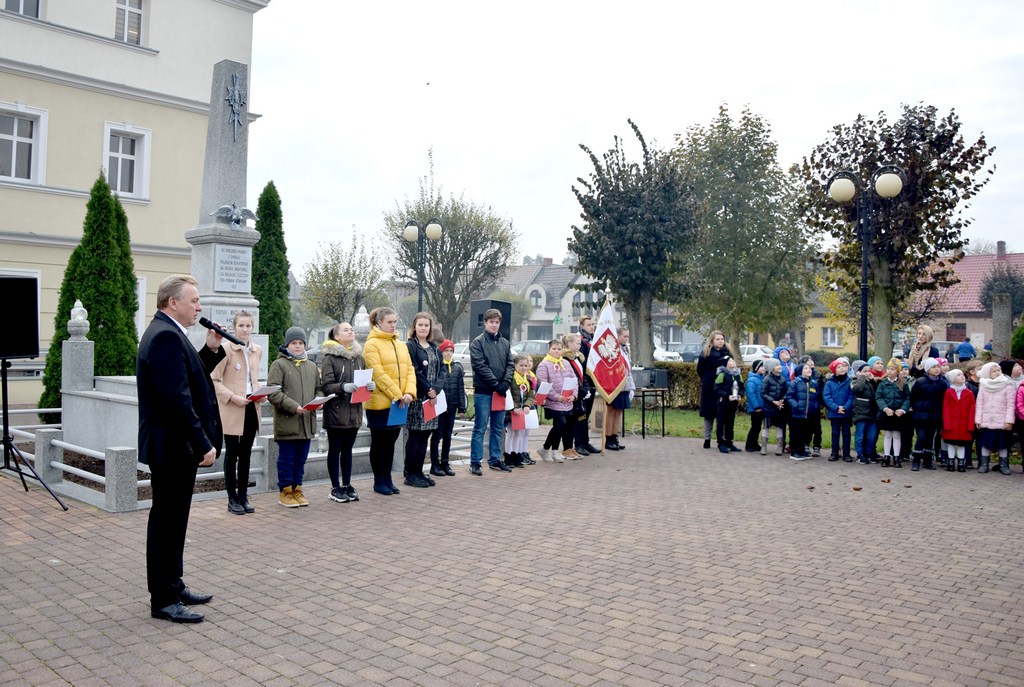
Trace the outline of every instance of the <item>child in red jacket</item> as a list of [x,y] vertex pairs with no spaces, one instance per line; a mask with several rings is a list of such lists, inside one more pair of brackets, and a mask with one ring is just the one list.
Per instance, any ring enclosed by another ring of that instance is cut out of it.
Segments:
[[962,371],[955,369],[945,374],[950,385],[945,392],[942,413],[942,440],[948,447],[947,471],[966,472],[965,461],[967,448],[973,439],[975,424],[975,398],[973,392],[966,387],[966,379]]

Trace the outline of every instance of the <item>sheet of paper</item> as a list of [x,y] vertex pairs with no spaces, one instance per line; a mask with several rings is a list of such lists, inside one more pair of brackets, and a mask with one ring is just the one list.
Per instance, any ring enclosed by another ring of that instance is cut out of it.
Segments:
[[372,380],[372,369],[355,370],[354,375],[353,382],[358,388],[352,393],[350,403],[363,403],[369,400],[371,396],[371,392],[367,387],[368,382]]
[[447,411],[448,407],[445,391],[441,390],[438,394],[435,400],[435,406],[436,414],[439,415]]
[[506,390],[504,410],[512,410],[515,406],[514,400],[512,395],[511,390]]
[[281,385],[269,385],[258,388],[246,397],[255,401],[264,399],[271,394],[281,389]]
[[538,406],[543,406],[552,388],[551,382],[543,381],[539,384],[534,400]]
[[534,429],[539,428],[539,411],[532,409],[528,409],[525,419],[525,429]]
[[578,389],[578,381],[574,374],[573,376],[564,378],[561,395],[563,399],[568,400],[572,397],[574,392]]
[[327,396],[320,396],[313,399],[303,406],[302,407],[306,410],[315,410],[319,408],[331,399],[335,397],[335,394],[331,394]]

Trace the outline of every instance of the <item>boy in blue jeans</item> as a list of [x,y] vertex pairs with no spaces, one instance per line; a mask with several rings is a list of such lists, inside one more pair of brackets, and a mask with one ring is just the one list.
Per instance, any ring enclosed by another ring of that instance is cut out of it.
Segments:
[[482,475],[481,467],[484,454],[484,434],[490,425],[488,463],[491,469],[506,472],[512,471],[503,461],[502,435],[505,415],[504,405],[498,410],[492,410],[492,394],[497,393],[504,396],[509,389],[515,368],[511,354],[509,341],[500,335],[499,329],[502,319],[500,311],[492,308],[484,312],[484,331],[471,342],[469,348],[474,387],[474,425],[471,442],[470,473],[476,476]]

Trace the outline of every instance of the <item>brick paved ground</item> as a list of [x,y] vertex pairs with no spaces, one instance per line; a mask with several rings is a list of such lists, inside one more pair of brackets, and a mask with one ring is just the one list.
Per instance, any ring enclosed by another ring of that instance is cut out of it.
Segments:
[[256,516],[229,516],[221,499],[195,503],[186,555],[187,582],[216,596],[202,625],[178,626],[149,618],[144,573],[145,513],[106,514],[75,503],[65,514],[39,489],[25,495],[9,475],[0,476],[0,594],[0,685],[264,685],[636,685],[732,684],[775,685],[1024,685],[1024,547],[1020,532],[1024,478],[902,470],[705,451],[693,439],[631,439],[627,452],[560,465],[544,464],[507,474],[442,478],[433,490],[404,489],[400,496],[380,498],[360,483],[361,502],[341,505],[328,501],[326,484],[308,486],[312,507],[289,511],[276,505],[276,495],[258,495]]

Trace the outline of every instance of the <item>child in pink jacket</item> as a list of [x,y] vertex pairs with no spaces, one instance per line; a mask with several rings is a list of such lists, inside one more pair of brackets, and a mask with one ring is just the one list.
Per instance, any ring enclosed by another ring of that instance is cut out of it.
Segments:
[[991,453],[997,453],[999,457],[999,471],[1006,476],[1010,474],[1008,454],[1015,415],[1015,403],[1014,386],[1010,378],[1003,374],[998,363],[991,362],[983,365],[979,373],[979,390],[976,401],[975,423],[980,432],[978,443],[980,448],[979,473],[988,473]]

